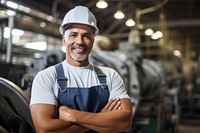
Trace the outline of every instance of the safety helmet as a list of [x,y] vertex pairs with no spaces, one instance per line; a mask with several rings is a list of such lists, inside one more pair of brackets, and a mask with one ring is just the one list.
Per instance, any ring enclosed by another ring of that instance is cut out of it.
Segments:
[[72,9],[65,15],[62,23],[59,29],[60,32],[63,36],[65,31],[65,30],[71,26],[73,24],[82,24],[87,25],[91,27],[95,35],[97,35],[99,31],[97,27],[97,24],[95,16],[90,11],[87,7],[83,6],[76,6],[76,7]]

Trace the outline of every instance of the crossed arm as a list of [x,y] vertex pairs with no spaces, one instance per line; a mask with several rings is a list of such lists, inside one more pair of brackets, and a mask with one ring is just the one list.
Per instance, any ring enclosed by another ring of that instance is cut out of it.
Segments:
[[56,106],[52,105],[40,104],[36,104],[31,106],[31,113],[33,120],[37,133],[57,132],[74,133],[83,133],[90,129],[94,130],[98,132],[107,132],[111,133],[122,132],[127,132],[130,130],[132,117],[132,110],[131,103],[129,99],[111,99],[107,104],[99,113],[83,112],[84,111],[73,110],[67,107],[63,106],[58,109]]

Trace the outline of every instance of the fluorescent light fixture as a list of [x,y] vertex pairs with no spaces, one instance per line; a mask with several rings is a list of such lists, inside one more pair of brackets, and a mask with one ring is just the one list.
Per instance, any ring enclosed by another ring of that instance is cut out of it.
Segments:
[[108,5],[106,1],[104,0],[99,0],[96,4],[97,7],[101,9],[103,9],[107,7]]
[[39,58],[37,59],[42,58],[42,54],[40,53],[34,53],[34,58]]
[[24,35],[24,31],[22,30],[17,29],[13,29],[12,31],[12,35],[15,36],[23,36]]
[[16,12],[11,10],[7,10],[6,13],[8,16],[15,16],[16,14]]
[[151,36],[154,32],[151,28],[149,28],[145,30],[145,35],[147,36]]
[[22,5],[19,5],[18,9],[27,13],[30,13],[31,11],[31,9]]
[[16,9],[18,8],[18,4],[11,1],[7,1],[6,5],[11,8]]
[[115,18],[118,19],[122,19],[126,16],[124,14],[121,10],[117,10],[115,14],[114,15]]
[[[12,31],[12,35],[15,36],[23,36],[24,35],[24,31],[22,30],[17,29],[13,29]],[[10,38],[10,28],[9,27],[5,27],[4,30],[4,38]]]
[[6,27],[4,29],[4,33],[3,34],[4,38],[10,38],[10,28]]
[[47,47],[47,43],[45,42],[30,42],[32,43],[27,43],[23,46],[26,48],[32,49],[36,50],[45,51]]
[[135,25],[135,21],[131,18],[130,18],[125,22],[126,26],[131,27]]

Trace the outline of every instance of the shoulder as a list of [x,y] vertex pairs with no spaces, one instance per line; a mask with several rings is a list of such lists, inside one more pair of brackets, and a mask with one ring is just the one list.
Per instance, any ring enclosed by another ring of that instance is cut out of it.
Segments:
[[104,72],[117,72],[112,68],[103,66],[95,65],[93,66],[95,66]]
[[51,75],[53,74],[54,76],[56,74],[55,67],[56,66],[51,66],[37,73],[43,75],[48,75],[46,76]]
[[117,76],[119,75],[117,71],[112,68],[109,67],[94,65],[97,66],[105,75],[110,77]]
[[47,68],[38,72],[35,78],[36,79],[44,80],[45,79],[51,80],[55,80],[56,75],[57,76],[55,68],[55,66],[51,66]]

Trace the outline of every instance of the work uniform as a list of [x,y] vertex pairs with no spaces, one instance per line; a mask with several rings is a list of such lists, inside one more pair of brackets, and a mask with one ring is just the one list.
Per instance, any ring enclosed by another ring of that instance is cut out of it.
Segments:
[[[62,64],[64,75],[67,79],[67,86],[66,90],[61,89],[58,83],[58,76],[56,71],[55,66],[52,66],[39,72],[34,79],[32,87],[31,99],[30,106],[33,104],[39,104],[39,103],[55,105],[58,106],[65,105],[73,109],[90,112],[100,112],[102,108],[106,105],[109,100],[113,98],[129,98],[125,89],[122,78],[120,76],[116,71],[110,68],[106,67],[99,67],[101,66],[95,67],[91,62],[88,66],[82,67],[77,67],[69,65],[65,59]],[[100,75],[104,73],[104,76]]]
[[58,77],[57,79],[60,89],[59,87],[58,98],[58,106],[62,106],[64,105],[69,107],[69,108],[83,111],[92,112],[100,112],[103,107],[105,106],[108,101],[109,97],[109,93],[106,80],[106,75],[102,72],[100,68],[96,66],[94,66],[94,69],[98,77],[99,81],[101,85],[94,86],[83,88],[71,87],[67,87],[67,83],[68,79],[65,77],[62,65],[61,63],[60,63],[55,66],[56,68],[57,73]]

